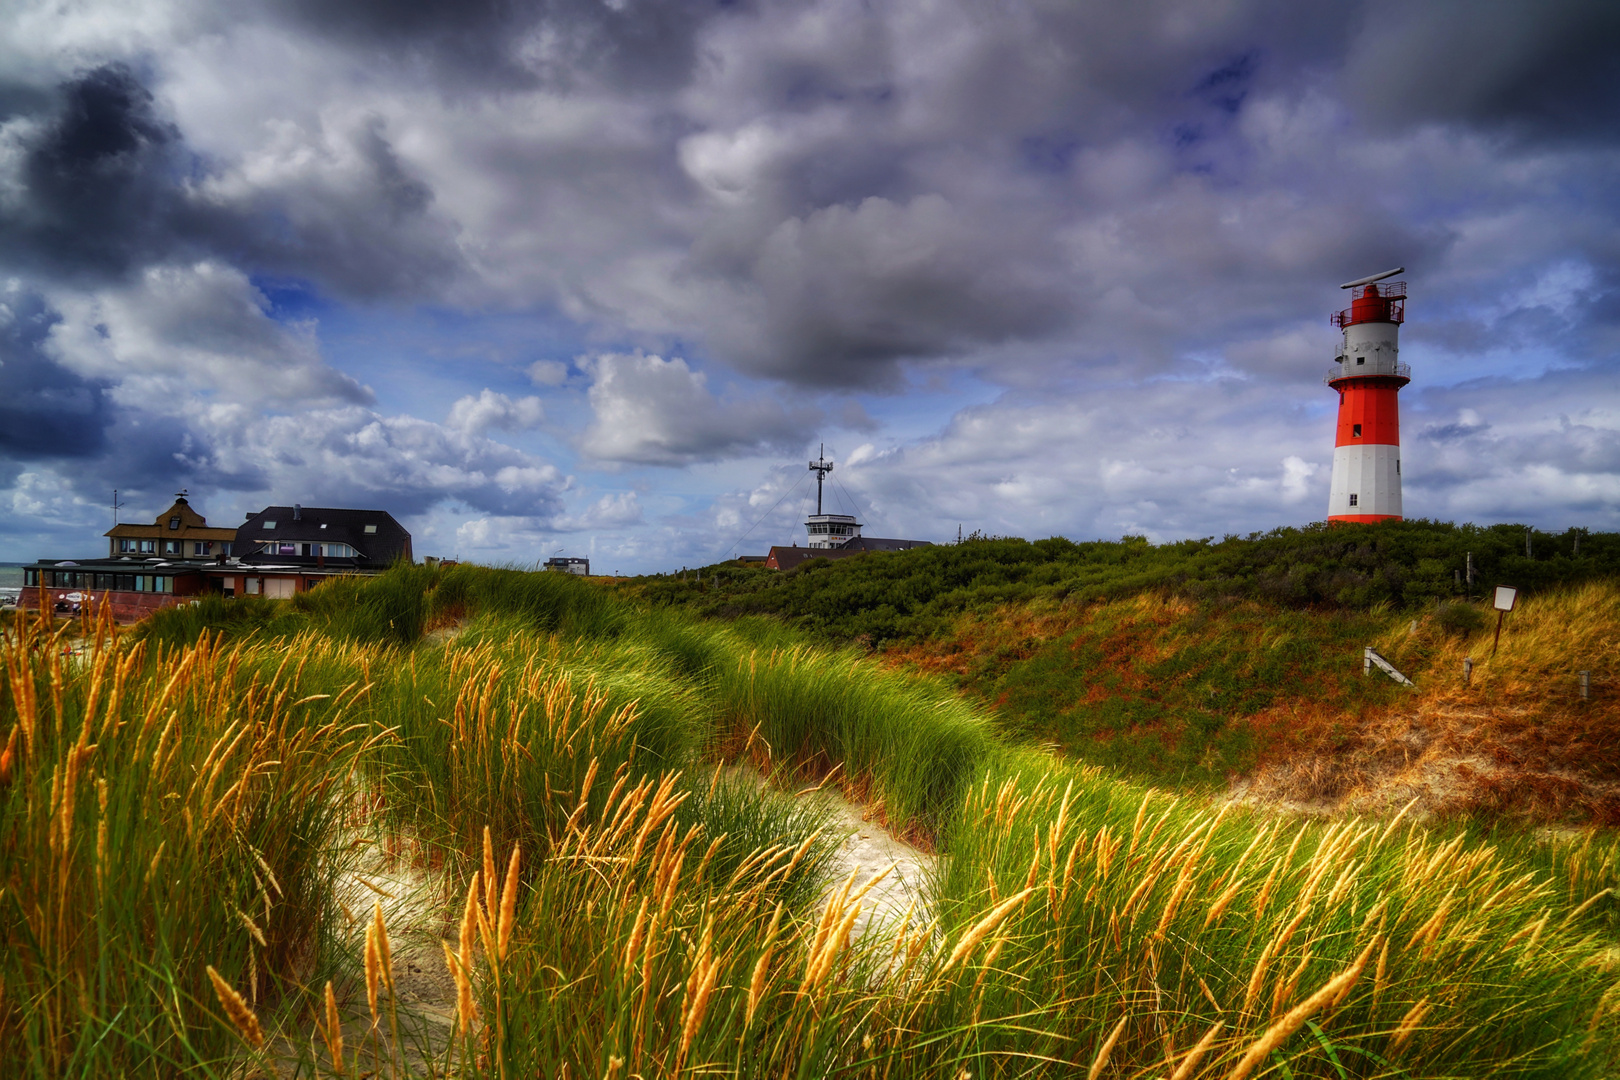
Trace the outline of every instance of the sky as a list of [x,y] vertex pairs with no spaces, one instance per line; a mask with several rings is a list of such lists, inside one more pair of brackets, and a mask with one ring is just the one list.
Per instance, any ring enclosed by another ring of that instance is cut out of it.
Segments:
[[1620,530],[1620,4],[1577,0],[1304,3],[1293,0],[790,0],[0,0],[0,561],[99,554],[112,519],[152,521],[182,488],[215,526],[271,504],[386,508],[412,531],[416,553],[515,565],[571,554],[604,573],[660,572],[802,540],[821,446],[833,461],[826,509],[858,514],[869,535],[947,541],[962,531],[1030,537],[1186,539],[1308,524],[1326,517],[1336,395],[1321,380],[1336,353],[1340,282],[1403,265],[1410,296],[1401,347],[1414,379],[1401,395],[1406,516]]

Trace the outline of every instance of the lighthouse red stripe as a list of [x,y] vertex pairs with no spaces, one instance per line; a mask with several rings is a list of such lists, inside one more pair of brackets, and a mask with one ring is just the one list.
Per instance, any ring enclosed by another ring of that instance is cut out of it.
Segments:
[[1397,388],[1350,383],[1341,386],[1341,397],[1335,446],[1378,444],[1395,445],[1400,444]]

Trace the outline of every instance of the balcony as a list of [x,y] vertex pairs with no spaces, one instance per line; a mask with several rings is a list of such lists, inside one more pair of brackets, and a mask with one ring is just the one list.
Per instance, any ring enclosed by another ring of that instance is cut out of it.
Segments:
[[1378,377],[1399,379],[1408,383],[1412,375],[1408,363],[1396,361],[1376,360],[1362,365],[1351,364],[1334,364],[1324,375],[1322,381],[1328,385],[1348,379]]
[[1388,322],[1399,324],[1404,323],[1404,304],[1406,297],[1406,281],[1397,281],[1384,284],[1359,287],[1353,290],[1352,306],[1330,315],[1330,324],[1341,329],[1354,323],[1377,322]]

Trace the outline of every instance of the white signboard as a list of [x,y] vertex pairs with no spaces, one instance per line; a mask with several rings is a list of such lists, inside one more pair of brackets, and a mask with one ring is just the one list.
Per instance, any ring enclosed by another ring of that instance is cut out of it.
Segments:
[[1516,600],[1517,587],[1498,585],[1495,590],[1494,607],[1497,611],[1507,612],[1513,610]]

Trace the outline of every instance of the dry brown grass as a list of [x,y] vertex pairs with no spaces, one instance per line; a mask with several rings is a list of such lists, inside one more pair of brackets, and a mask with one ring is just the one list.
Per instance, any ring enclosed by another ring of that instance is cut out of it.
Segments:
[[[1462,637],[1446,632],[1438,613],[1389,612],[1368,642],[1417,682],[1417,689],[1376,704],[1346,700],[1342,681],[1360,669],[1360,657],[1350,651],[1331,667],[1339,684],[1309,676],[1287,686],[1262,710],[1227,715],[1226,724],[1246,729],[1259,751],[1253,772],[1235,779],[1248,798],[1309,811],[1391,812],[1417,797],[1419,813],[1483,813],[1540,821],[1620,825],[1620,707],[1620,582],[1601,582],[1524,598],[1504,622],[1500,645],[1493,657],[1494,612],[1482,630]],[[1098,633],[1099,670],[1078,672],[1078,700],[1090,706],[1110,697],[1163,694],[1141,672],[1220,626],[1219,613],[1190,637],[1178,624],[1197,609],[1187,600],[1152,593],[1100,606],[1041,602],[964,617],[949,636],[889,649],[883,659],[892,666],[956,679],[970,689],[984,683],[986,670],[1016,666],[1064,635],[1089,627]],[[1169,737],[1162,722],[1140,722],[1123,736],[1145,742]],[[1590,671],[1591,700],[1578,698],[1578,671]],[[1474,660],[1471,685],[1463,682],[1463,658]],[[1288,632],[1280,626],[1264,632],[1286,641]]]
[[[1620,824],[1620,688],[1620,584],[1599,581],[1567,592],[1527,598],[1505,619],[1499,650],[1491,657],[1494,622],[1475,635],[1448,637],[1431,615],[1418,618],[1415,632],[1404,617],[1374,646],[1419,684],[1415,692],[1349,726],[1319,704],[1302,723],[1295,708],[1295,744],[1261,770],[1249,792],[1252,797],[1327,810],[1389,811],[1417,798],[1419,811],[1430,813],[1482,812],[1539,821],[1570,821],[1600,825]],[[1590,671],[1592,698],[1578,698],[1578,671]],[[1463,681],[1463,658],[1474,660],[1472,683]]]

